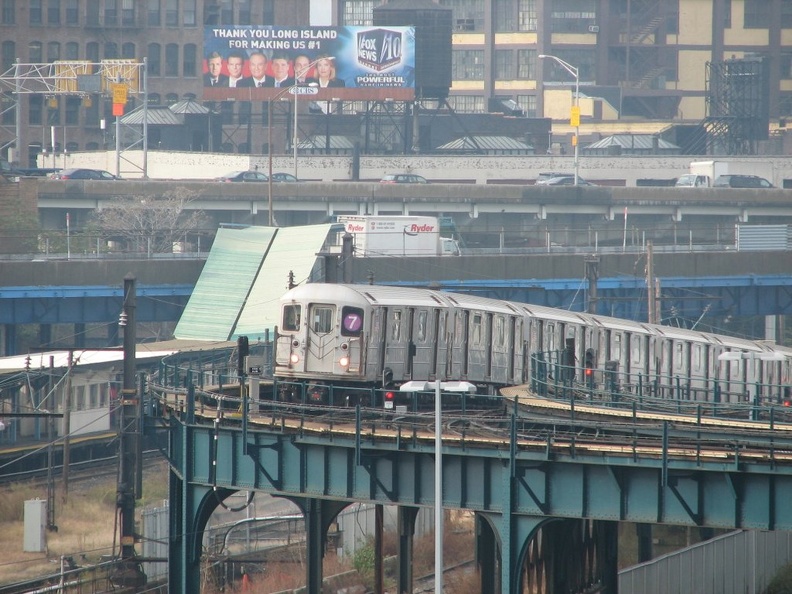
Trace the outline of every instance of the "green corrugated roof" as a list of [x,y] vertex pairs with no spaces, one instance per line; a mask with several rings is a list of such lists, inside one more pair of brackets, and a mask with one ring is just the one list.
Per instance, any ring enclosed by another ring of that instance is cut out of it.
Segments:
[[251,227],[240,229],[219,228],[209,255],[191,296],[174,332],[175,337],[181,339],[216,340],[228,340],[276,230],[270,227]]
[[316,254],[321,250],[331,228],[330,223],[319,225],[279,228],[251,290],[231,338],[246,336],[251,340],[263,338],[266,330],[272,330],[277,323],[279,315],[278,299],[287,291],[288,278],[290,271],[294,276],[294,283],[301,284],[308,280],[317,258]]

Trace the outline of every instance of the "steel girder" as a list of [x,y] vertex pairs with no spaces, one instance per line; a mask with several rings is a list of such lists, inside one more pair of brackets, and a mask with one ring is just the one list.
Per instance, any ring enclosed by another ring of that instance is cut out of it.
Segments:
[[[792,508],[781,503],[792,498],[792,465],[774,460],[769,450],[767,460],[753,461],[740,459],[738,450],[716,463],[692,457],[688,461],[633,453],[620,455],[572,449],[562,452],[522,450],[513,443],[510,447],[443,446],[443,507],[473,510],[488,515],[503,547],[501,566],[502,592],[515,593],[529,538],[540,524],[554,518],[624,521],[720,528],[792,530]],[[171,592],[193,592],[198,579],[201,533],[212,509],[233,490],[257,490],[300,500],[320,500],[310,505],[319,518],[310,519],[318,535],[332,513],[352,501],[411,506],[434,505],[434,448],[404,437],[394,440],[366,437],[322,436],[284,433],[277,427],[247,431],[218,419],[213,426],[185,424],[174,418],[171,423],[170,453],[173,476],[172,493]],[[768,448],[789,449],[783,439]]]

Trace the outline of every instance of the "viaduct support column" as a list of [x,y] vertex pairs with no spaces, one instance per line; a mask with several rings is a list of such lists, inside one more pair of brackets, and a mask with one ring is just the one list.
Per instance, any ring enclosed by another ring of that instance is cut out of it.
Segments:
[[398,563],[398,594],[409,594],[413,592],[413,572],[412,567],[415,524],[419,508],[413,507],[399,506],[397,512],[397,521],[399,536]]
[[288,498],[298,505],[303,512],[305,521],[307,543],[306,554],[306,592],[322,592],[323,570],[322,563],[328,529],[337,516],[348,504],[343,502],[310,498]]

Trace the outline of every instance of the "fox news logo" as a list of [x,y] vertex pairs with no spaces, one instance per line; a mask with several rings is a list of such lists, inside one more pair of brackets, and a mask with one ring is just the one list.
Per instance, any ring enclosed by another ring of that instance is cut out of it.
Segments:
[[357,33],[357,57],[358,63],[378,72],[397,64],[402,60],[403,42],[402,32],[384,29],[376,29]]

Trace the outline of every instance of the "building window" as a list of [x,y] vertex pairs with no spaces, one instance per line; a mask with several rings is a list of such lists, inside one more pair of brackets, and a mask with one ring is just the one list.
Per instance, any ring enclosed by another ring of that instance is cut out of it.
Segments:
[[183,77],[196,77],[196,60],[197,50],[195,44],[186,44],[183,49]]
[[60,24],[60,20],[61,4],[60,0],[48,0],[48,5],[47,16],[48,24]]
[[744,24],[746,29],[763,28],[769,28],[771,20],[771,15],[773,3],[763,0],[745,0],[744,5]]
[[47,62],[53,62],[61,59],[60,50],[61,50],[61,46],[59,42],[49,42],[47,45]]
[[42,0],[30,0],[29,11],[29,25],[38,25],[42,24]]
[[99,63],[99,46],[98,42],[90,42],[86,44],[86,60],[92,63]]
[[171,106],[179,101],[179,97],[178,94],[174,93],[168,93],[166,96],[165,101],[167,106]]
[[452,80],[484,80],[484,50],[454,50],[452,53]]
[[493,14],[494,28],[496,32],[512,32],[515,30],[514,25],[514,17],[513,13],[514,9],[514,0],[493,0]]
[[449,103],[457,113],[484,113],[484,97],[480,96],[453,95],[448,98]]
[[179,49],[177,44],[167,44],[165,51],[165,76],[178,76],[179,60]]
[[262,24],[268,25],[269,24],[274,24],[274,0],[263,0],[261,9],[262,11]]
[[197,24],[196,11],[196,0],[183,0],[183,24],[186,26],[194,26]]
[[105,0],[104,19],[104,26],[116,26],[118,23],[118,11],[117,0]]
[[135,11],[135,7],[134,0],[122,0],[122,24],[126,26],[134,26],[136,23]]
[[551,14],[551,25],[553,33],[587,33],[589,30],[589,26],[596,24],[596,0],[555,0],[552,7]]
[[518,62],[517,75],[517,79],[528,80],[536,80],[536,68],[537,54],[536,50],[530,49],[520,49],[517,53]]
[[[250,0],[239,0],[238,5],[238,10],[239,14],[238,19],[238,23],[241,25],[252,25],[251,4]],[[270,23],[265,22],[264,24],[271,24],[271,20]]]
[[119,58],[118,48],[117,43],[113,42],[106,42],[104,46],[104,59],[115,59]]
[[165,25],[171,27],[175,27],[179,25],[179,11],[178,0],[166,0]]
[[781,29],[787,29],[792,28],[792,2],[781,2]]
[[537,26],[538,22],[536,10],[536,0],[518,0],[518,31],[537,31]]
[[32,63],[43,63],[43,47],[41,42],[33,41],[29,43],[29,61]]
[[66,97],[65,116],[65,125],[79,125],[79,111],[82,101],[80,97],[68,96]]
[[147,56],[147,66],[148,74],[152,76],[161,76],[161,48],[160,44],[153,43],[148,45]]
[[121,57],[125,59],[134,59],[136,56],[136,48],[134,43],[129,42],[122,44],[122,50]]
[[65,21],[67,25],[79,25],[79,0],[66,0],[65,17]]
[[494,55],[494,74],[496,80],[511,80],[514,78],[513,65],[513,50],[495,50]]
[[86,16],[87,24],[90,26],[100,26],[100,13],[101,5],[100,0],[88,0],[87,5]]
[[484,0],[440,0],[441,5],[452,9],[452,26],[455,31],[460,32],[482,31],[484,27]]
[[43,95],[30,95],[28,118],[28,123],[32,125],[42,125],[43,103]]
[[5,72],[11,68],[14,64],[16,59],[16,46],[14,41],[2,41],[2,55],[0,59],[2,60],[2,71]]
[[375,0],[347,0],[343,2],[342,11],[342,20],[341,24],[345,26],[369,26],[373,24],[373,9],[375,5]]
[[[85,105],[84,121],[85,125],[98,126],[99,124],[99,106],[101,102],[97,96],[93,96],[92,100]],[[98,149],[98,145],[93,149],[89,149],[90,143],[85,148],[89,150],[94,150]]]
[[159,93],[149,93],[148,96],[148,104],[151,106],[155,106],[160,105],[161,101],[161,97]]
[[69,60],[79,60],[79,44],[76,42],[67,42],[65,45],[64,59]]
[[0,18],[2,19],[2,24],[7,25],[11,25],[15,24],[15,0],[2,0],[2,13]]
[[161,26],[161,0],[148,0],[147,9],[147,22],[149,26]]
[[525,113],[526,117],[537,117],[537,99],[535,95],[518,95],[516,100]]
[[220,23],[223,25],[233,25],[234,23],[233,5],[231,0],[220,0]]

